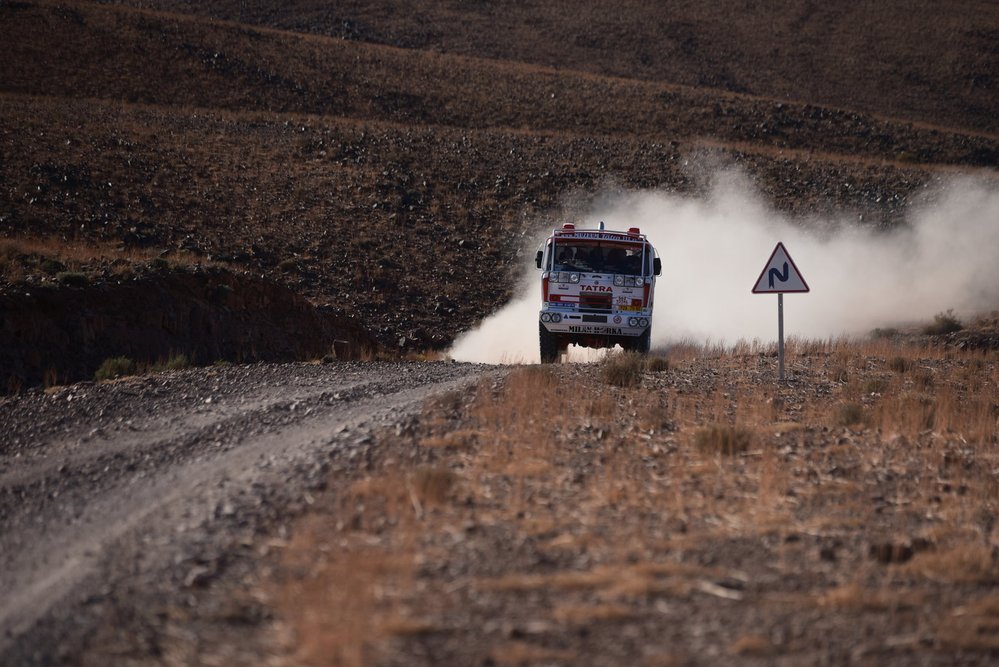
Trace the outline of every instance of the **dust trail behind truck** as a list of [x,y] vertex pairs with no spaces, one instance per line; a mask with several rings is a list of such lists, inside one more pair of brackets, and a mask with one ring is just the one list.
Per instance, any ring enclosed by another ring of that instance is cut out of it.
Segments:
[[653,247],[637,227],[624,232],[599,229],[576,229],[574,224],[566,222],[561,229],[556,229],[537,251],[536,266],[542,270],[542,306],[539,316],[539,337],[542,364],[557,362],[570,344],[593,348],[609,348],[619,344],[623,349],[647,353],[650,347],[653,304],[656,276],[661,274],[661,261]]

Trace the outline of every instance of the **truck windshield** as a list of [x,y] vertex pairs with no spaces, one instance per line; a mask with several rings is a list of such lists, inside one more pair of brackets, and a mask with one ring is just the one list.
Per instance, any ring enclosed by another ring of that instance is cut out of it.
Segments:
[[[553,271],[603,272],[638,276],[642,275],[642,245],[636,244],[596,242],[582,242],[562,241],[555,244]],[[651,262],[651,252],[646,252],[646,262]]]

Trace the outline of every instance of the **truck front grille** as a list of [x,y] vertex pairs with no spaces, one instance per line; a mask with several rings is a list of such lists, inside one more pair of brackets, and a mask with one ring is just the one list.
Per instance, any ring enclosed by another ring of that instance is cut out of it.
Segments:
[[580,311],[585,312],[610,312],[612,307],[612,294],[593,294],[585,293],[580,295]]

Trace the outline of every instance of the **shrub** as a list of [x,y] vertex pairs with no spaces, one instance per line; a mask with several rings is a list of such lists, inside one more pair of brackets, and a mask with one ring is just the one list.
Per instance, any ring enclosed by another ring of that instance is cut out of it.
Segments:
[[879,394],[883,392],[888,388],[889,384],[887,380],[880,378],[875,378],[869,380],[864,383],[863,388],[864,393],[869,394]]
[[638,354],[626,352],[625,353],[608,355],[602,363],[601,376],[606,383],[621,387],[632,387],[640,385],[643,362],[643,358]]
[[923,332],[928,335],[943,335],[962,330],[964,326],[954,314],[952,308],[945,312],[934,315],[934,323],[928,325],[924,327]]
[[189,367],[192,364],[186,354],[177,354],[172,356],[165,362],[161,362],[153,365],[150,370],[154,372],[159,372],[171,370],[177,370]]
[[73,287],[86,287],[89,283],[89,279],[86,274],[77,272],[64,272],[56,273],[56,280],[63,285]]
[[911,369],[912,365],[912,361],[900,356],[896,356],[891,359],[888,364],[890,369],[898,373],[904,373]]
[[95,381],[108,380],[127,375],[134,374],[136,367],[135,362],[127,357],[121,356],[105,359],[95,373]]
[[170,358],[167,362],[166,366],[168,370],[175,370],[189,367],[192,364],[186,354],[177,354]]
[[871,333],[872,337],[878,339],[892,338],[898,334],[898,330],[895,328],[875,328]]
[[695,446],[703,452],[720,454],[728,456],[733,456],[748,449],[753,439],[753,431],[742,427],[722,425],[712,425],[698,430],[695,434]]
[[669,369],[669,362],[667,358],[659,356],[651,356],[646,359],[645,364],[646,370],[650,372],[661,372]]
[[50,258],[42,261],[40,267],[43,272],[50,275],[56,275],[65,272],[67,267],[60,261]]
[[836,408],[834,416],[835,423],[840,426],[850,426],[862,423],[864,418],[863,408],[860,404],[851,402],[841,404]]

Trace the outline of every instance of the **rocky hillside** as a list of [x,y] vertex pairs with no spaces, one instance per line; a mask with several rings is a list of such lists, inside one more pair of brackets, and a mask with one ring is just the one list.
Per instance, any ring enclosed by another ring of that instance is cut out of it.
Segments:
[[[96,243],[114,250],[125,264],[155,256],[187,265],[221,263],[237,274],[247,271],[307,298],[340,331],[359,325],[389,350],[439,349],[506,300],[531,251],[535,233],[607,190],[653,188],[682,193],[705,192],[717,168],[737,165],[776,208],[803,217],[828,212],[893,226],[912,195],[940,175],[969,170],[989,174],[998,159],[999,141],[976,108],[995,109],[994,95],[979,74],[990,53],[956,41],[946,57],[959,72],[944,93],[922,94],[921,84],[904,89],[917,102],[905,103],[891,77],[861,75],[870,67],[816,39],[811,80],[779,64],[804,60],[781,56],[769,66],[744,38],[722,49],[717,20],[688,6],[664,24],[636,6],[618,11],[620,26],[611,30],[607,13],[583,7],[578,16],[524,2],[501,16],[491,9],[428,4],[420,13],[393,11],[390,4],[339,4],[335,11],[299,2],[272,7],[259,3],[156,4],[152,9],[84,2],[40,0],[0,4],[0,38],[9,47],[0,65],[0,238],[61,248]],[[0,286],[13,294],[40,284],[46,277],[15,258],[0,265]],[[816,11],[801,26],[803,37],[836,22],[855,26],[863,13]],[[889,64],[916,45],[908,29],[887,40],[876,22],[871,27]],[[921,56],[905,60],[902,78],[919,76],[942,92],[938,61]],[[881,105],[839,96],[834,79],[856,76],[858,95],[870,85],[882,86]],[[677,56],[676,22],[695,35],[695,65]],[[986,11],[974,27],[962,12],[953,12],[956,34],[967,38],[992,20]],[[645,64],[636,47],[622,48],[628,34],[665,49]],[[838,69],[821,64],[837,52],[850,67]],[[484,37],[485,24],[510,40]],[[749,11],[746,29],[765,19]],[[806,80],[825,92],[811,96]]]
[[686,0],[666,3],[582,1],[565,4],[531,0],[501,3],[436,0],[420,3],[418,10],[398,0],[352,0],[334,3],[306,0],[275,3],[264,0],[116,0],[120,4],[161,9],[370,43],[388,44],[418,51],[451,53],[650,81],[667,82],[866,111],[909,120],[994,132],[999,131],[996,109],[999,91],[999,10],[988,0],[943,4],[925,0],[828,5],[809,0],[769,3],[724,0],[708,3]]

